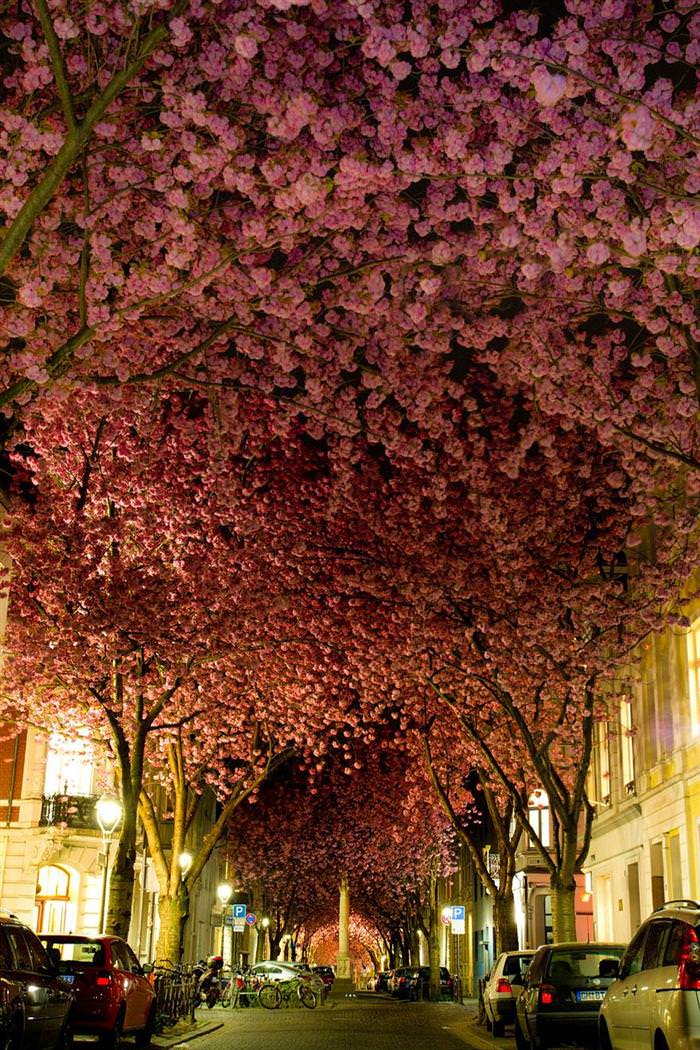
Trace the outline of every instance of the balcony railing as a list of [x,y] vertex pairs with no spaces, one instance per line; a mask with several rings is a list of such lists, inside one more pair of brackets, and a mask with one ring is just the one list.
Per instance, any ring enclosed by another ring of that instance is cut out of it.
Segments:
[[43,796],[41,814],[39,824],[44,827],[51,826],[64,827],[74,829],[98,829],[95,807],[98,797],[94,795],[85,796],[57,794],[59,795]]

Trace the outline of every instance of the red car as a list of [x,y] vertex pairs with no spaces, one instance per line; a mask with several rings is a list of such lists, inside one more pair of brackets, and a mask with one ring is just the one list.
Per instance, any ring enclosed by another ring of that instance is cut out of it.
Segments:
[[71,1017],[72,1032],[99,1036],[101,1045],[112,1050],[117,1047],[123,1033],[134,1034],[137,1048],[149,1047],[155,1018],[155,996],[144,970],[132,950],[125,941],[117,937],[106,936],[92,937],[76,935],[44,934],[40,938],[64,980],[72,986],[74,1001]]

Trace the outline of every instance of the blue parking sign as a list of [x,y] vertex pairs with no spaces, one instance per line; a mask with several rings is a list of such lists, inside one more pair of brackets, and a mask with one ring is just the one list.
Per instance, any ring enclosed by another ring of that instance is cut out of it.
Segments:
[[451,911],[451,915],[452,921],[465,921],[465,906],[461,905],[453,905]]
[[245,903],[241,904],[233,904],[233,918],[236,919],[245,920],[247,912],[247,906]]

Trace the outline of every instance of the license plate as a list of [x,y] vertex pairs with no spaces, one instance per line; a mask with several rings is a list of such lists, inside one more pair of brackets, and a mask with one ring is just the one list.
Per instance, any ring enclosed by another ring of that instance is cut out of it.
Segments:
[[64,974],[61,979],[70,984],[74,983],[75,979],[75,975],[73,974]]
[[577,991],[576,995],[577,1001],[581,1002],[590,1001],[596,1001],[603,1000],[605,996],[605,990],[585,990],[583,991]]

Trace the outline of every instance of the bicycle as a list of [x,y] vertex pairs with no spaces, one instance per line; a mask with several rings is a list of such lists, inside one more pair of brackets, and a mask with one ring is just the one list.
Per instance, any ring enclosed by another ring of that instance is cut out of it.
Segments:
[[315,1009],[318,1003],[317,993],[301,978],[296,978],[288,981],[265,985],[261,988],[258,997],[261,1005],[268,1009],[275,1009],[280,1007],[283,1003],[288,1007],[292,1005],[292,1001],[298,999],[303,1006],[309,1009]]

